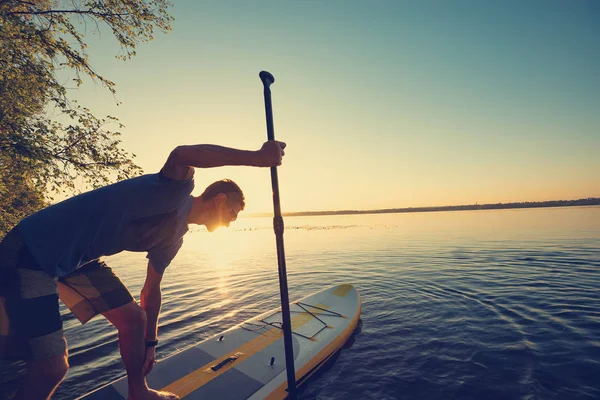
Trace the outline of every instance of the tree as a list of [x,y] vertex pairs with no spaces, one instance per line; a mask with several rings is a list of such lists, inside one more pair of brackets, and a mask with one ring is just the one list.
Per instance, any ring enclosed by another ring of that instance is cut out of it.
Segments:
[[98,119],[91,111],[68,98],[66,85],[57,78],[58,71],[67,70],[74,74],[74,86],[82,85],[85,75],[115,94],[115,84],[95,71],[89,62],[84,35],[91,25],[97,31],[103,24],[110,30],[120,45],[120,50],[115,57],[124,61],[134,56],[137,44],[152,40],[155,29],[165,32],[170,31],[172,18],[167,11],[170,4],[165,0],[77,0],[63,1],[41,0],[0,0],[0,238],[23,217],[43,207],[56,193],[73,191],[75,178],[92,187],[102,186],[114,179],[120,180],[140,173],[141,169],[132,161],[133,156],[120,147],[119,132],[111,130],[111,126],[123,127],[113,115]]

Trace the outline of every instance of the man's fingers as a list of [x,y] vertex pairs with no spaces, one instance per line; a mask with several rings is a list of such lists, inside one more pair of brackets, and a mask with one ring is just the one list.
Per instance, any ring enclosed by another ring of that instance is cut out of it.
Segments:
[[284,148],[287,146],[285,142],[270,140],[263,144],[261,150],[265,157],[265,166],[278,166],[282,164],[282,159],[285,154]]

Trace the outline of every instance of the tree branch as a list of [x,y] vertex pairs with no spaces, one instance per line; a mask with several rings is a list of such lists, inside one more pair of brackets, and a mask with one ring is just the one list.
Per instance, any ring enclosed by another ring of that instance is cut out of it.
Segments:
[[72,14],[91,15],[104,18],[107,17],[115,17],[130,16],[134,14],[130,13],[103,13],[97,12],[90,10],[48,10],[46,11],[14,11],[6,13],[8,15],[32,15],[55,14]]

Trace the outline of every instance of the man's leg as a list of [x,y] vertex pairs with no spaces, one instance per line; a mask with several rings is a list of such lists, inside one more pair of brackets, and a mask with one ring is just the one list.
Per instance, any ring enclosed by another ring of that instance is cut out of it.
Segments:
[[144,310],[134,302],[132,302],[118,308],[104,312],[103,315],[118,329],[120,352],[127,371],[128,380],[129,398],[133,400],[144,399],[178,399],[178,397],[170,393],[154,391],[148,388],[146,382],[142,367],[145,360],[146,350],[144,336],[146,325],[146,314]]
[[104,315],[118,330],[120,351],[128,376],[129,396],[131,400],[146,399],[176,399],[176,396],[148,389],[142,369],[146,353],[144,337],[146,324],[146,312],[136,304],[133,298],[123,283],[104,262],[96,260],[91,262],[80,268],[73,273],[61,278],[58,283],[58,288],[61,299],[65,304],[83,324],[98,314]]
[[13,400],[34,400],[41,399],[45,400],[50,398],[68,371],[68,358],[66,353],[64,354],[46,359],[31,361],[27,362],[26,376],[22,381],[19,388]]
[[103,315],[118,329],[119,343],[119,349],[127,371],[129,391],[130,397],[134,398],[148,390],[142,370],[146,352],[145,346],[144,335],[146,324],[146,313],[134,301],[119,308],[104,312]]
[[48,399],[65,376],[68,369],[67,346],[62,329],[62,321],[60,316],[56,281],[39,266],[15,228],[4,238],[0,245],[0,357],[10,359],[20,359],[26,361],[26,373],[14,398],[31,400]]

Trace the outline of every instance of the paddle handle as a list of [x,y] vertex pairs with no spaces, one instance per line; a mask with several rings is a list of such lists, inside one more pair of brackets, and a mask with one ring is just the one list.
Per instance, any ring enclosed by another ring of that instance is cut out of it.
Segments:
[[273,122],[272,105],[271,96],[270,85],[274,83],[275,79],[274,79],[273,75],[266,71],[261,71],[259,75],[264,87],[265,108],[266,116],[267,132],[267,136],[268,140],[274,140],[274,131]]

